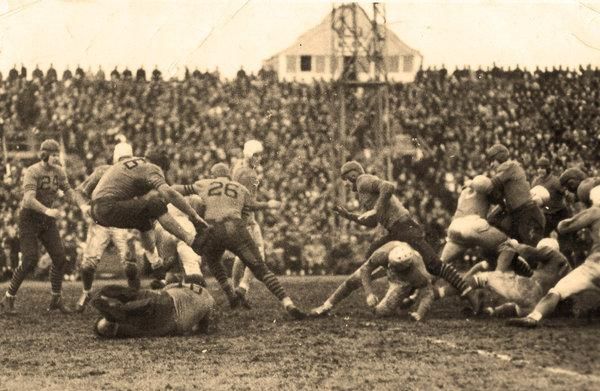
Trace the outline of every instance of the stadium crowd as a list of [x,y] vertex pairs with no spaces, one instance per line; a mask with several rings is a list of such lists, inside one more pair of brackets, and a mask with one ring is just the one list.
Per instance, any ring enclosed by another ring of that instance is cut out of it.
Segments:
[[[97,165],[109,161],[117,135],[124,135],[140,155],[150,146],[159,143],[170,147],[172,162],[168,176],[172,183],[189,183],[207,174],[211,165],[222,160],[229,163],[240,157],[242,144],[250,138],[261,140],[265,146],[260,191],[263,197],[283,200],[282,210],[262,214],[268,265],[278,273],[344,273],[355,269],[373,233],[351,225],[341,233],[331,211],[336,202],[336,186],[342,186],[331,158],[333,129],[337,126],[334,102],[335,85],[319,80],[310,85],[278,81],[272,72],[262,70],[256,76],[240,71],[234,80],[223,80],[218,73],[188,72],[182,80],[163,80],[160,71],[155,69],[147,79],[145,71],[114,70],[106,77],[104,72],[65,71],[60,79],[53,68],[44,72],[36,68],[29,78],[24,67],[20,72],[13,68],[0,82],[0,113],[2,132],[9,146],[26,142],[28,132],[61,132],[70,159],[68,171],[75,186]],[[486,171],[484,150],[495,143],[504,143],[533,179],[536,159],[548,157],[556,174],[569,167],[578,166],[591,175],[599,175],[600,111],[600,73],[599,69],[506,70],[495,67],[488,70],[462,70],[431,69],[419,71],[413,83],[390,85],[391,128],[409,136],[410,145],[392,145],[391,151],[411,151],[403,155],[392,152],[393,175],[406,206],[426,227],[432,243],[442,244],[463,180]],[[21,161],[10,161],[0,187],[2,221],[0,263],[15,265],[18,260],[18,241],[16,235],[16,212],[20,197]],[[363,161],[371,172],[383,173],[367,116],[351,116],[347,157]],[[59,221],[72,264],[78,259],[85,236],[85,223],[74,207]],[[368,93],[358,91],[348,105],[359,110],[368,106]]]

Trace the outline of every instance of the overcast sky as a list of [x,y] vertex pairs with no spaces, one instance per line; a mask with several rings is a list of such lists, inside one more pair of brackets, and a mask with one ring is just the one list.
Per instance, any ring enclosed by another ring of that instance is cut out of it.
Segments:
[[[107,71],[114,67],[136,69],[140,64],[150,69],[157,65],[166,75],[181,74],[185,66],[202,69],[219,69],[224,76],[233,75],[241,66],[250,71],[258,70],[263,60],[292,44],[297,36],[320,22],[332,8],[331,1],[233,0],[101,0],[0,0],[0,71],[5,73],[15,64],[25,63],[32,70],[36,63],[45,69],[51,62],[60,71],[66,66],[97,69],[99,64]],[[386,4],[388,25],[403,41],[423,54],[425,66],[445,64],[449,68],[459,65],[488,66],[495,62],[500,65],[542,66],[591,64],[600,66],[600,1],[437,1],[393,1]],[[367,9],[370,3],[360,3]]]

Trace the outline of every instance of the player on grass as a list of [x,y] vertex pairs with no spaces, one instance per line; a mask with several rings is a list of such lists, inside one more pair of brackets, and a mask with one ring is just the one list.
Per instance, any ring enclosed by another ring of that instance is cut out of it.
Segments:
[[[105,227],[91,221],[88,226],[87,238],[82,261],[80,272],[83,288],[82,293],[75,307],[75,312],[83,312],[90,299],[90,293],[94,279],[95,272],[102,256],[111,241],[112,241],[116,248],[124,267],[129,286],[136,289],[140,287],[140,283],[138,269],[135,259],[128,259],[127,257],[130,252],[127,243],[129,232],[125,229],[110,227]],[[110,167],[110,165],[101,165],[95,169],[89,177],[75,189],[84,198],[89,200],[95,188],[103,175]],[[113,164],[133,157],[132,146],[125,142],[121,142],[115,146],[113,154]]]
[[210,326],[214,326],[215,316],[215,301],[206,288],[194,284],[170,284],[160,291],[144,289],[140,290],[117,285],[107,285],[94,294],[90,304],[100,312],[102,317],[97,320],[94,326],[95,331],[98,336],[106,338],[151,337],[179,335],[191,335],[201,333],[208,333]]
[[0,303],[10,314],[16,313],[15,304],[16,295],[27,274],[35,268],[39,259],[38,246],[40,242],[45,247],[52,261],[50,272],[50,277],[52,289],[52,296],[48,311],[59,310],[64,313],[68,313],[72,311],[65,306],[61,297],[64,266],[67,262],[65,252],[56,221],[61,212],[53,207],[58,197],[58,193],[61,189],[69,200],[79,206],[83,214],[88,213],[89,208],[85,200],[70,187],[65,169],[60,165],[59,156],[60,146],[55,140],[49,139],[42,142],[39,154],[40,162],[34,164],[27,169],[23,181],[23,196],[18,222],[20,246],[23,260],[15,270],[8,289]]
[[[256,200],[259,182],[258,175],[256,168],[260,163],[263,150],[262,142],[255,140],[249,140],[244,144],[243,153],[243,159],[237,162],[232,169],[231,174],[231,180],[245,184],[253,199]],[[232,272],[232,277],[234,288],[240,296],[246,298],[253,276],[251,271],[237,256],[234,261]],[[254,210],[246,209],[242,211],[242,217],[247,224],[247,228],[254,241],[257,245],[263,259],[265,259],[265,247],[261,229],[256,219]]]
[[[319,307],[315,308],[311,312],[314,316],[328,313],[339,303],[362,285],[365,292],[367,305],[372,308],[377,316],[386,316],[393,315],[401,306],[403,299],[407,298],[414,290],[418,288],[415,310],[409,313],[410,317],[416,321],[422,320],[429,308],[434,298],[432,283],[433,278],[427,271],[422,258],[414,249],[404,242],[390,241],[376,250],[363,265],[344,281],[328,299]],[[374,293],[372,287],[372,281],[386,275],[388,276],[389,288],[381,302]]]
[[241,259],[259,281],[263,282],[269,290],[281,303],[289,314],[296,319],[300,319],[306,316],[301,310],[296,307],[275,276],[269,269],[264,261],[256,244],[248,231],[246,222],[242,218],[242,208],[256,208],[279,207],[279,202],[256,202],[244,185],[231,180],[225,175],[218,178],[200,180],[191,185],[177,185],[173,187],[185,195],[199,194],[205,205],[205,218],[212,226],[201,254],[203,259],[209,266],[214,276],[227,296],[231,306],[236,307],[244,298],[234,291],[221,261],[224,251],[228,250]]
[[[558,240],[550,238],[544,238],[534,247],[523,244],[519,244],[516,240],[512,239],[504,243],[535,268],[531,277],[526,277],[507,272],[495,271],[491,272],[485,271],[477,273],[471,273],[475,282],[475,286],[488,289],[500,297],[503,303],[494,307],[488,307],[484,309],[485,313],[499,317],[522,316],[531,311],[537,302],[563,277],[572,270],[567,258],[560,252]],[[479,269],[486,269],[486,264]]]
[[[164,266],[158,255],[155,243],[154,223],[157,219],[163,228],[191,247],[196,253],[200,252],[207,224],[181,194],[166,183],[163,170],[168,170],[170,163],[168,154],[164,149],[157,147],[146,152],[146,157],[134,157],[117,162],[107,170],[92,193],[91,214],[95,221],[102,226],[109,227],[136,229],[140,231],[142,245],[153,270],[163,270]],[[169,212],[167,206],[170,203],[187,215],[196,229],[196,234],[183,228]]]
[[357,161],[351,161],[344,164],[341,169],[342,179],[350,183],[357,194],[359,203],[364,213],[360,215],[351,213],[341,207],[336,207],[335,211],[343,217],[362,225],[375,228],[379,223],[387,230],[387,234],[373,242],[367,251],[367,259],[378,248],[390,241],[394,240],[406,242],[416,250],[422,256],[428,271],[433,275],[445,279],[464,297],[468,299],[475,313],[479,310],[478,297],[458,273],[452,265],[443,263],[425,239],[425,233],[421,225],[416,222],[395,195],[395,184],[382,180],[373,175],[366,174],[362,166]]
[[512,325],[522,327],[536,327],[542,319],[552,313],[560,301],[586,290],[600,291],[600,185],[592,189],[588,195],[581,194],[591,200],[592,206],[578,213],[571,218],[561,221],[557,228],[559,233],[574,232],[586,228],[590,229],[593,242],[589,255],[583,263],[562,279],[539,301],[534,310],[525,317],[512,319],[508,323]]

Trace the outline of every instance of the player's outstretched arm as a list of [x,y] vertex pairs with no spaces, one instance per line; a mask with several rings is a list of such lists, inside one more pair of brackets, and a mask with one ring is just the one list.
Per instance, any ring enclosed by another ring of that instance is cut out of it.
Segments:
[[183,212],[189,217],[191,222],[195,224],[204,225],[208,225],[199,215],[194,209],[187,201],[182,194],[170,186],[166,184],[162,184],[157,190],[168,202],[173,204],[177,208]]
[[378,297],[374,294],[372,284],[372,274],[374,270],[385,263],[385,257],[380,257],[379,254],[374,254],[371,258],[360,267],[360,272],[361,280],[367,301],[367,306],[374,307],[378,302]]
[[245,207],[249,210],[254,211],[270,209],[277,209],[281,207],[281,202],[277,200],[271,200],[264,202],[257,201],[255,200],[251,200],[246,203]]
[[574,232],[587,227],[591,225],[595,221],[600,218],[600,214],[597,210],[591,209],[587,209],[577,213],[574,217],[563,220],[558,224],[557,229],[558,233],[562,234],[567,233]]
[[65,194],[70,201],[72,203],[77,205],[85,216],[87,214],[90,208],[88,201],[80,192],[76,191],[71,188],[69,188],[69,189],[65,191]]

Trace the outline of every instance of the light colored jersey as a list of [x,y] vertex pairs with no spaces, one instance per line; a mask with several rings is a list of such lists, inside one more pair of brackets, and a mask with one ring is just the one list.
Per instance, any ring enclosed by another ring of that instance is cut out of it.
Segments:
[[102,177],[111,166],[109,165],[101,165],[94,169],[91,175],[84,180],[77,188],[78,191],[85,195],[88,199],[91,198],[93,192]]
[[489,203],[486,195],[476,191],[467,185],[461,192],[458,201],[456,211],[452,219],[473,215],[476,215],[485,219],[489,209]]
[[63,167],[52,165],[47,165],[43,162],[39,162],[27,168],[25,172],[22,186],[23,192],[34,191],[36,200],[43,204],[46,208],[51,208],[54,203],[57,199],[59,190],[66,191],[72,188],[68,182],[66,173]]
[[[356,183],[359,205],[365,211],[373,209],[380,194],[380,184],[384,182],[377,177],[369,174],[363,174],[358,177]],[[392,195],[390,198],[388,203],[383,207],[383,211],[377,215],[378,222],[387,229],[391,229],[395,222],[396,222],[402,218],[409,215],[408,211],[396,196]]]
[[517,161],[509,160],[497,166],[496,173],[491,179],[494,187],[502,189],[503,198],[509,210],[514,210],[531,200],[530,191],[530,185],[527,179],[525,172],[522,167]]
[[198,190],[198,194],[203,201],[206,208],[204,218],[209,221],[221,221],[231,218],[241,218],[243,208],[252,202],[252,198],[248,190],[240,184],[227,178],[217,178],[215,179],[205,179],[197,181],[194,185]]
[[166,183],[164,174],[161,168],[151,163],[142,157],[133,157],[113,164],[101,178],[92,194],[92,200],[106,197],[118,200],[126,200],[145,195],[150,191],[158,188]]
[[213,298],[206,289],[201,289],[200,294],[185,285],[181,287],[176,283],[165,288],[165,292],[173,298],[175,309],[174,320],[177,326],[177,334],[189,334],[193,332],[195,326],[214,309],[215,303]]

